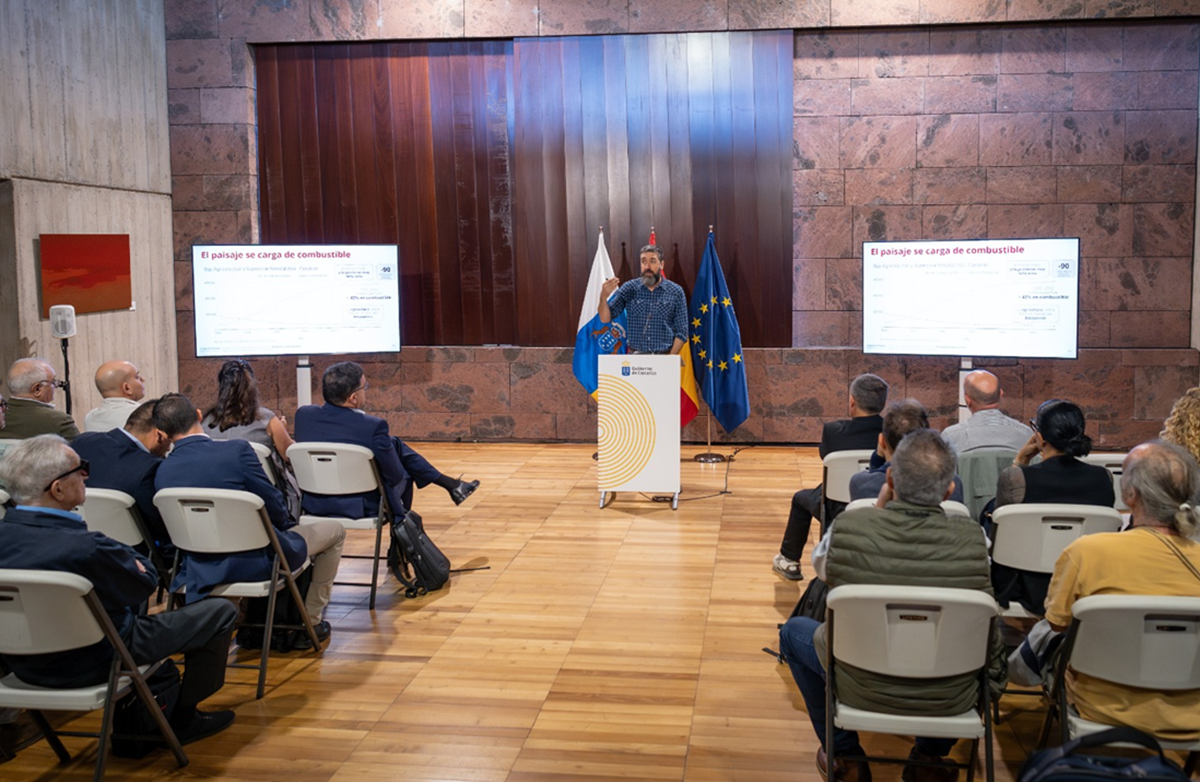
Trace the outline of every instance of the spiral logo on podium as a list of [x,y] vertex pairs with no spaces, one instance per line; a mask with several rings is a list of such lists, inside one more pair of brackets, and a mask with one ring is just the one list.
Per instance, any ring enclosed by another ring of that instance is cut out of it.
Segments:
[[634,478],[645,468],[651,457],[656,441],[656,427],[653,413],[649,403],[642,393],[630,383],[612,375],[607,375],[599,390],[601,403],[598,407],[598,446],[600,454],[599,483],[601,487],[619,486]]

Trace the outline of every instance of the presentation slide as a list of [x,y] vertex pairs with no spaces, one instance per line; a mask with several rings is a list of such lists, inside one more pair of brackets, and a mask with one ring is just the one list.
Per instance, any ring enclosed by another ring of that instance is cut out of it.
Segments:
[[400,301],[397,247],[378,245],[306,245],[200,246],[193,247],[194,314],[197,357],[394,352],[400,349]]
[[981,357],[1076,358],[1077,352],[1079,269],[1079,240],[1075,238],[915,242],[868,242],[863,244],[863,349],[865,353]]

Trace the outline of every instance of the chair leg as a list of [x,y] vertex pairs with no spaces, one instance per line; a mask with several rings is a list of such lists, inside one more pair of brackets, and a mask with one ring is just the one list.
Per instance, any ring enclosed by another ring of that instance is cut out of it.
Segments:
[[[268,604],[266,612],[266,618],[260,654],[260,661],[256,694],[256,699],[260,699],[264,696],[265,682],[268,668],[269,654],[273,641],[274,619],[278,590],[273,588],[268,598]],[[278,563],[277,561],[272,583],[277,583],[278,573]],[[303,602],[299,601],[296,605],[303,606]]]
[[323,650],[315,629],[305,606],[305,602],[302,598],[293,576],[290,572],[285,571],[284,576],[286,584],[296,604],[300,608],[300,612],[306,632],[313,645],[313,650],[319,656],[323,655]]
[[374,610],[376,601],[380,552],[381,548],[382,530],[383,520],[378,520],[376,525],[375,546],[372,568],[371,590],[369,600],[369,610]]
[[[103,782],[108,756],[109,743],[112,735],[112,723],[118,683],[121,670],[119,654],[114,653],[111,667],[105,706],[103,713],[100,731],[98,737],[98,744],[96,765],[94,775],[94,782]],[[152,696],[149,703],[152,707],[155,703]]]
[[979,743],[979,739],[971,741],[971,748],[969,758],[969,764],[967,772],[966,782],[973,782],[978,761],[979,751],[978,753]]
[[71,757],[55,731],[40,710],[29,709],[28,712],[31,718],[58,758],[61,763],[68,763]]

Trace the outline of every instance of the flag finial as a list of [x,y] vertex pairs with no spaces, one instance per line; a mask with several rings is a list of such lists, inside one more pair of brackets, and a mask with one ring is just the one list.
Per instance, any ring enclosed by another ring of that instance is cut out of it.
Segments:
[[652,224],[650,231],[649,239],[647,244],[657,246],[655,228]]

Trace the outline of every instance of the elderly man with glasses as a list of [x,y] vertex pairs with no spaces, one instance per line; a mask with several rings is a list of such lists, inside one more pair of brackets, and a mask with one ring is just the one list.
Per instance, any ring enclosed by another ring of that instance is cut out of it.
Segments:
[[[152,562],[132,548],[87,528],[83,518],[72,511],[84,502],[88,465],[57,435],[39,435],[12,446],[0,462],[0,476],[16,504],[0,522],[0,567],[70,572],[89,579],[119,634],[138,664],[151,663],[178,652],[185,654],[185,667],[180,694],[168,719],[182,743],[189,743],[227,728],[235,720],[233,711],[201,712],[195,707],[221,688],[224,682],[226,655],[238,610],[229,600],[211,599],[147,617],[138,610],[159,585]],[[70,688],[102,683],[109,677],[113,648],[103,640],[92,646],[47,654],[6,656],[3,663],[23,681],[36,686]]]
[[43,359],[34,357],[17,359],[8,370],[7,383],[10,393],[8,404],[6,425],[0,432],[0,439],[22,440],[43,434],[56,434],[68,440],[74,440],[80,433],[72,416],[55,409],[53,402],[56,388],[65,387],[65,383],[56,379],[56,373],[53,367]]

